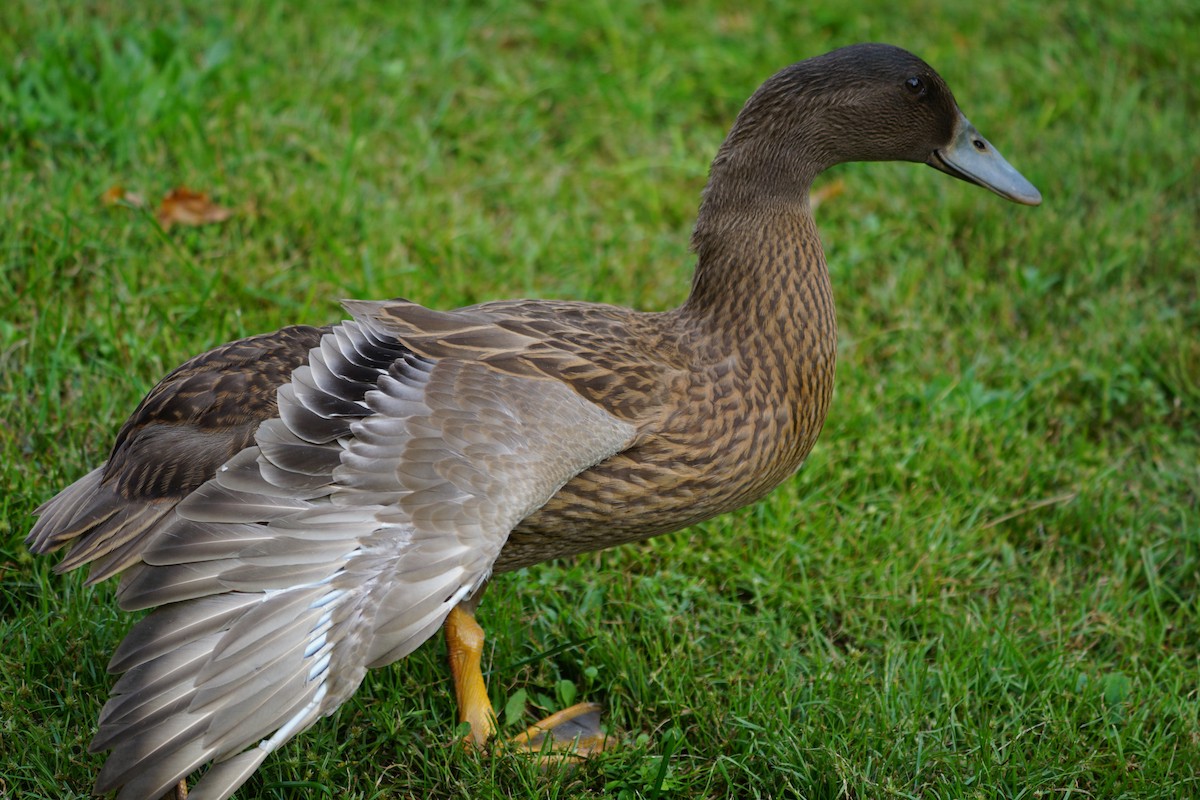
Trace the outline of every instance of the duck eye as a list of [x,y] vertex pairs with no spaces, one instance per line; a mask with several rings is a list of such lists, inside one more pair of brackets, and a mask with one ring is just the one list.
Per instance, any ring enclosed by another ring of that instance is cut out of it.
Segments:
[[912,94],[916,96],[924,96],[926,89],[924,82],[918,77],[913,76],[908,78],[905,82],[906,89]]

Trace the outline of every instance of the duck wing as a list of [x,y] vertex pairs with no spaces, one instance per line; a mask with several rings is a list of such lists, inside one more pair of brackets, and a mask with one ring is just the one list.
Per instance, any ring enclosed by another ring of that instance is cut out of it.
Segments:
[[[278,390],[278,416],[259,424],[253,442],[161,518],[117,590],[123,608],[158,608],[133,627],[109,667],[124,673],[103,712],[92,750],[112,750],[96,782],[97,793],[120,788],[119,798],[155,798],[207,761],[215,762],[192,791],[192,798],[228,798],[270,752],[341,705],[356,690],[368,668],[387,664],[410,653],[437,630],[450,610],[484,584],[510,530],[576,474],[630,445],[636,429],[545,373],[515,374],[462,354],[435,358],[416,353],[357,304],[347,304],[356,319],[333,328]],[[531,347],[530,338],[463,316],[476,343],[494,353]]]

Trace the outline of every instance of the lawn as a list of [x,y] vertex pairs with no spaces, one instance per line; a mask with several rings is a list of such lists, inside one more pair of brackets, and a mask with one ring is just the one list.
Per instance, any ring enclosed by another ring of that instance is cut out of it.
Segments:
[[[1200,115],[1200,7],[1193,0],[977,3],[626,2],[420,3],[13,2],[0,10],[0,641],[0,797],[84,798],[103,759],[85,750],[112,680],[103,667],[133,619],[115,609],[112,583],[90,588],[23,547],[37,505],[102,461],[120,423],[155,380],[189,356],[229,339],[294,323],[338,320],[338,299],[403,296],[440,309],[506,296],[567,297],[665,310],[685,297],[692,264],[686,243],[709,161],[744,100],[776,68],[853,41],[885,40],[916,51],[946,77],[966,115],[1045,195],[1042,208],[1019,207],[920,165],[846,164],[820,179],[818,218],[833,280],[841,332],[836,396],[822,439],[802,471],[757,506],[654,541],[520,571],[495,581],[479,614],[489,637],[490,692],[507,730],[579,698],[604,703],[608,729],[628,744],[572,770],[544,771],[514,754],[487,758],[455,746],[455,711],[439,637],[399,664],[371,673],[355,700],[268,760],[238,797],[1176,798],[1200,795],[1200,206],[1195,125]],[[153,210],[171,188],[205,191],[231,218],[201,227],[159,225]]]

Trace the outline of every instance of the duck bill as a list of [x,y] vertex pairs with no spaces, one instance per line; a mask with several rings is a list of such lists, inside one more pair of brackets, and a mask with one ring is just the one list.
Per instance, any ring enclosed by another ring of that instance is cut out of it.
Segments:
[[934,151],[926,163],[937,169],[962,180],[987,188],[998,195],[1014,202],[1031,206],[1040,204],[1042,199],[1038,190],[1005,160],[1000,154],[974,127],[965,117],[960,116],[957,134],[949,146]]

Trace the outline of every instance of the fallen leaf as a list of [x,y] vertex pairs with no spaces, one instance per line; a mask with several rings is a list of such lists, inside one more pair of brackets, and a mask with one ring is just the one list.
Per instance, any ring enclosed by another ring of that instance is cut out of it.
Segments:
[[834,199],[844,193],[845,189],[845,183],[840,177],[828,183],[826,183],[810,193],[810,202],[813,210],[819,207],[824,201]]
[[126,190],[123,186],[117,184],[110,187],[101,195],[100,200],[104,206],[124,205],[136,208],[141,208],[145,206],[145,200],[140,194]]
[[194,191],[185,187],[174,188],[164,197],[156,215],[159,222],[165,229],[175,224],[190,225],[195,226],[222,222],[230,218],[232,211],[212,202],[207,193]]

